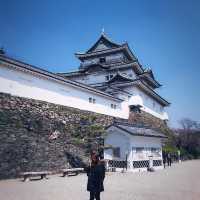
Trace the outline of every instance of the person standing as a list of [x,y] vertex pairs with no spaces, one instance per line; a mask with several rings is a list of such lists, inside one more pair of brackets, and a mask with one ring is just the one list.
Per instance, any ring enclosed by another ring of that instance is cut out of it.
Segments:
[[171,154],[170,151],[167,155],[167,160],[168,166],[171,166],[172,160]]
[[163,151],[163,164],[165,169],[166,165],[166,161],[167,159],[166,158],[167,156],[165,151]]
[[105,166],[103,162],[99,160],[99,157],[96,152],[92,152],[91,155],[91,162],[90,166],[86,167],[85,170],[87,173],[88,178],[87,187],[87,191],[91,192],[90,193],[90,200],[95,200],[93,199],[100,200],[100,194],[103,190],[104,192],[104,187],[103,183],[105,176]]

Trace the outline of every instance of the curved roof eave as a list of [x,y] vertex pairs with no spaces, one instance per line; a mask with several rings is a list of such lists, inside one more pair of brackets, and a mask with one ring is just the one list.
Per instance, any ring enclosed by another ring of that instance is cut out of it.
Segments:
[[96,44],[91,45],[93,46],[89,48],[86,52],[87,53],[92,52],[93,48],[94,50],[95,48],[98,44],[100,41],[100,40],[104,40],[110,44],[114,47],[120,47],[121,45],[116,43],[112,41],[103,33],[102,33],[98,40],[94,43]]

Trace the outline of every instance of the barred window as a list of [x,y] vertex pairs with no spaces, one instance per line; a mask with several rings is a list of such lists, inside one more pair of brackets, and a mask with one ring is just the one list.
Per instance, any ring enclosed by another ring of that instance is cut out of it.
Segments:
[[93,98],[89,97],[89,102],[92,103],[92,99]]
[[151,148],[151,153],[156,156],[161,156],[161,149],[159,148],[153,148],[155,147]]
[[114,109],[118,108],[117,107],[117,105],[115,104],[111,104],[111,108]]
[[106,62],[106,58],[105,57],[101,57],[99,60],[100,63],[105,63]]
[[144,149],[143,147],[136,147],[136,153],[143,153]]
[[106,76],[105,77],[106,81],[108,81],[113,78],[113,75],[111,74]]
[[113,157],[120,158],[120,147],[116,147],[114,148],[113,149]]
[[96,99],[95,99],[91,97],[89,97],[89,103],[91,103],[95,104],[96,103]]
[[151,148],[151,152],[153,153],[157,152],[157,148]]

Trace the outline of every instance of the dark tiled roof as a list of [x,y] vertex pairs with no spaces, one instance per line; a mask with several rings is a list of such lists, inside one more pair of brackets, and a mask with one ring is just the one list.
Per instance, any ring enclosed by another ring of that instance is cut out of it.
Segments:
[[121,123],[117,122],[119,123],[115,123],[112,125],[110,126],[114,126],[131,135],[136,136],[153,137],[163,138],[167,138],[168,137],[164,135],[164,134],[157,130],[155,130],[149,127],[142,125],[136,125],[125,123]]
[[107,43],[109,44],[111,48],[116,47],[120,47],[121,45],[114,42],[109,39],[105,34],[101,34],[100,38],[99,38],[95,44],[86,52],[88,53],[94,51],[94,50],[100,42]]
[[162,86],[159,82],[152,77],[148,72],[145,72],[140,75],[138,76],[142,79],[145,79],[143,80],[148,82],[148,84],[149,84],[154,88],[160,88],[158,87]]

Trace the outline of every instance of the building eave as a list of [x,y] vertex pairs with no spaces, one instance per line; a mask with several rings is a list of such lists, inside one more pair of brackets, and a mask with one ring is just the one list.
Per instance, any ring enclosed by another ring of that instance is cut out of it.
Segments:
[[170,103],[158,94],[146,84],[138,78],[136,79],[135,79],[129,82],[122,83],[118,83],[112,84],[119,87],[125,87],[133,85],[135,85],[141,88],[142,90],[143,88],[143,91],[147,93],[162,105],[165,106],[169,106],[170,104]]
[[61,73],[63,72],[57,73],[56,72],[57,75],[65,77],[77,76],[81,76],[86,74],[85,73],[81,71],[74,71],[72,72],[65,72]]
[[139,75],[140,78],[146,80],[144,81],[148,81],[150,85],[154,88],[158,88],[162,86],[160,83],[146,74],[143,74]]
[[142,87],[143,89],[153,95],[151,96],[153,97],[157,100],[164,106],[169,106],[171,103],[166,100],[157,93],[144,82],[145,81],[139,80],[137,83],[137,85]]
[[101,55],[112,53],[113,53],[124,50],[124,47],[122,46],[113,48],[109,49],[101,50],[95,52],[81,53],[75,53],[75,56],[81,60],[81,62],[84,58],[88,58],[96,56]]
[[[93,52],[83,53],[75,53],[75,56],[82,61],[87,58],[90,58],[102,55],[103,57],[103,55],[107,55],[109,54],[118,52],[123,51],[125,54],[130,60],[131,61],[136,61],[136,60],[138,61],[131,51],[128,45],[129,44],[123,44],[122,46],[116,47],[109,49],[102,50]],[[139,63],[141,74],[144,71],[141,65]]]
[[[137,73],[136,74],[140,73],[140,71],[138,69],[139,66],[138,65],[136,62],[138,61],[136,59],[135,61],[128,63],[122,63],[124,64],[119,63],[115,64],[117,63],[110,64],[108,65],[102,64],[103,70],[104,68],[108,71],[112,71],[117,69],[121,69],[132,68],[135,72],[135,69]],[[56,73],[59,75],[66,77],[74,77],[83,76],[89,73],[87,71],[88,67],[87,69],[74,71],[70,72]]]
[[[167,136],[166,136],[162,133],[158,132],[158,131],[151,128],[142,127],[138,127],[132,124],[128,124],[128,126],[126,122],[126,124],[122,123],[123,124],[114,123],[110,125],[111,126],[106,127],[106,130],[111,127],[115,127],[126,133],[127,133],[132,136],[148,137],[161,138],[167,138]],[[142,130],[143,131],[140,131],[144,133],[137,133],[133,131],[128,130],[125,128],[121,127],[121,126],[134,128]],[[148,131],[149,133],[150,129],[152,133],[150,134],[145,134],[145,130],[146,132]]]
[[91,48],[87,50],[86,53],[89,53],[93,51],[100,41],[100,40],[104,40],[110,44],[114,47],[120,47],[121,45],[116,43],[112,41],[111,42],[111,38],[110,40],[103,32],[97,41],[96,41],[94,45],[91,46],[93,47],[89,47]]
[[142,66],[139,62],[138,60],[132,51],[128,44],[129,43],[126,43],[122,46],[124,46],[126,50],[129,54],[132,59],[137,61],[138,65],[138,67],[139,73],[143,73],[144,71],[143,67]]

